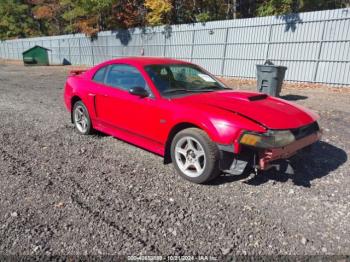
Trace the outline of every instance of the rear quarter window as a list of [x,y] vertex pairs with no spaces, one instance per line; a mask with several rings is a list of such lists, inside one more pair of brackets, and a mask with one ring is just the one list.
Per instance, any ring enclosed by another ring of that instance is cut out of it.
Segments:
[[105,82],[104,81],[105,75],[107,67],[102,67],[104,68],[99,69],[95,74],[93,77],[93,81],[101,83]]

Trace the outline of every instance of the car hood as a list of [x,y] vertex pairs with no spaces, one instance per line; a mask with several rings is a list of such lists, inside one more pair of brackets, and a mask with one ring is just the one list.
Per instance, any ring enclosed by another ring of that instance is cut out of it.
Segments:
[[311,123],[317,120],[318,115],[303,107],[286,101],[259,93],[253,92],[223,91],[216,92],[213,92],[197,94],[173,99],[176,103],[182,103],[190,105],[188,106],[198,107],[204,105],[217,108],[238,114],[260,124],[269,129],[291,129],[300,127]]

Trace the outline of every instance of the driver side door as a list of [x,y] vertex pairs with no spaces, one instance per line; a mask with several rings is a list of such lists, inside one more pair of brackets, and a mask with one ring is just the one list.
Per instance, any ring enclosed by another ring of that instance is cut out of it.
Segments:
[[[109,66],[108,67],[104,79],[104,83],[99,85],[95,106],[98,120],[104,125],[114,129],[144,138],[148,139],[155,142],[160,142],[157,135],[160,127],[160,116],[159,107],[156,100],[153,96],[144,78],[137,68],[130,65],[122,64],[114,64]],[[151,94],[147,97],[140,97],[129,93],[130,89],[135,87],[141,87],[147,90]]]

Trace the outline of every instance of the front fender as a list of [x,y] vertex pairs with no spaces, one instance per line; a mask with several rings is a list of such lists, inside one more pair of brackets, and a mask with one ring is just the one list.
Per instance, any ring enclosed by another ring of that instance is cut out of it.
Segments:
[[201,108],[197,108],[199,109],[193,110],[193,109],[186,112],[178,112],[175,116],[172,127],[176,126],[182,123],[187,123],[198,127],[206,132],[213,142],[222,145],[233,145],[235,149],[235,153],[239,151],[239,145],[238,140],[241,135],[243,131],[247,130],[257,132],[265,132],[266,130],[264,127],[248,119],[243,116],[224,110],[220,109],[215,109],[211,108],[208,110]]

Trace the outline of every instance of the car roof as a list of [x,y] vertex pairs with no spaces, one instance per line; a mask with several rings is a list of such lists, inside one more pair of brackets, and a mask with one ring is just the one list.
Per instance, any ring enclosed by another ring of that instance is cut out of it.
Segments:
[[170,58],[154,57],[147,57],[141,56],[143,57],[130,57],[114,59],[109,61],[111,63],[126,63],[142,65],[142,66],[158,64],[189,64],[189,62],[179,60]]

